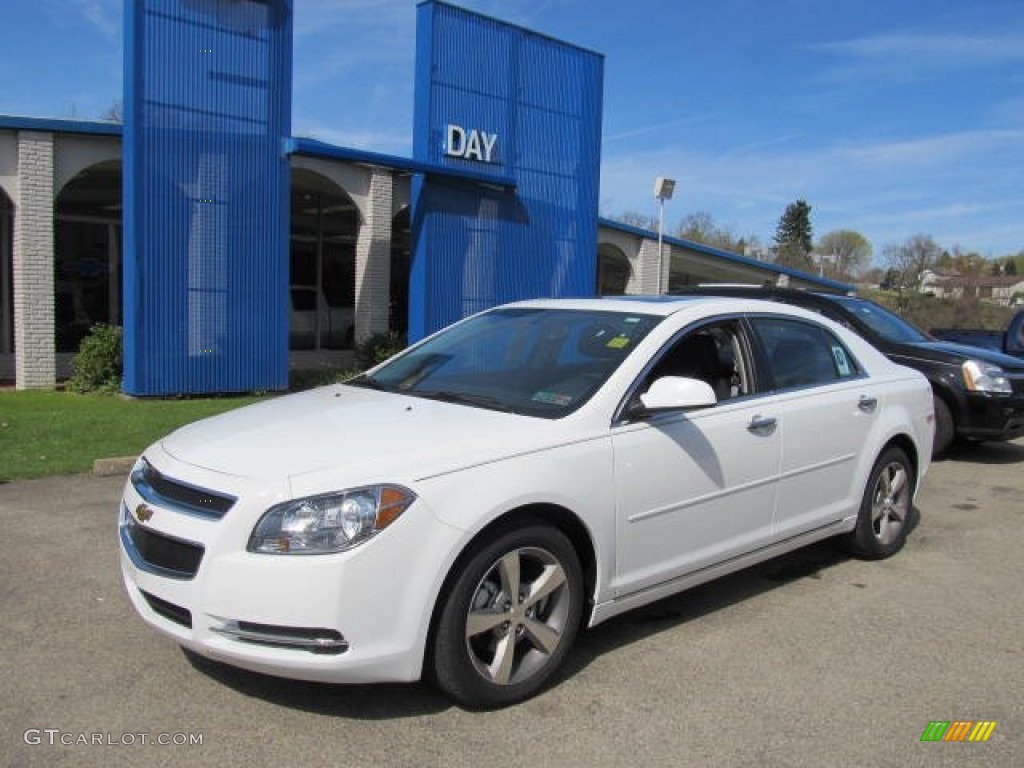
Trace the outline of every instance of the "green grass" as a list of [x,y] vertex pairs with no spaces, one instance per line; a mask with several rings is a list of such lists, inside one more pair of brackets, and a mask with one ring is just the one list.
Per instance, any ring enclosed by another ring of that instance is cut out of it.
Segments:
[[94,459],[138,455],[149,444],[182,425],[259,400],[255,397],[229,397],[205,399],[158,400],[132,400],[114,396],[84,395],[54,391],[1,391],[0,396],[0,482],[59,474],[67,474],[91,471]]

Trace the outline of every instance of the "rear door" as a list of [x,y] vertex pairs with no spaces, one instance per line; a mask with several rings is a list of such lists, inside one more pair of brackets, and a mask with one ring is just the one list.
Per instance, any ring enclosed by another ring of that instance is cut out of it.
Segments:
[[880,387],[867,377],[851,353],[829,329],[814,322],[779,316],[755,316],[749,318],[764,366],[771,374],[773,392],[770,413],[777,421],[782,448],[773,538],[783,539],[828,525],[856,512],[862,492],[854,470],[872,424],[883,406]]

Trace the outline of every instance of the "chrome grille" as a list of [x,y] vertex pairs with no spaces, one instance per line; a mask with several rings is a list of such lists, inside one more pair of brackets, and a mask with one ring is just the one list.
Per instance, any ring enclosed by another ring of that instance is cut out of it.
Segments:
[[204,553],[204,548],[198,544],[173,538],[141,526],[127,510],[123,509],[120,530],[122,545],[134,564],[141,569],[170,578],[187,580],[193,578],[197,572]]
[[197,487],[165,476],[143,459],[134,468],[131,475],[131,482],[136,491],[148,502],[155,505],[202,517],[219,519],[231,509],[237,499],[229,495]]

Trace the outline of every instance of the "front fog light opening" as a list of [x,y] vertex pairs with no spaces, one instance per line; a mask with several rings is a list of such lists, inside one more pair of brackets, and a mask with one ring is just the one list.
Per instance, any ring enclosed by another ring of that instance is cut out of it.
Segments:
[[248,546],[249,551],[267,554],[326,554],[340,552],[351,548],[375,535],[391,524],[405,511],[416,497],[412,492],[399,486],[380,485],[297,499],[272,507],[261,519],[253,531]]

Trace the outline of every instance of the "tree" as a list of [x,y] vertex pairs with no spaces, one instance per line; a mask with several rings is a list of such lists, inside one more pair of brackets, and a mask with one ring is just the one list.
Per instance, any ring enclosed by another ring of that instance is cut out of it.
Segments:
[[123,102],[120,100],[116,100],[111,105],[101,116],[101,120],[120,124],[124,124],[124,117]]
[[958,245],[953,247],[951,256],[954,269],[964,277],[976,277],[982,274],[985,270],[986,260],[982,255],[976,252],[966,251]]
[[860,281],[869,285],[881,285],[885,280],[885,271],[880,267],[872,267],[865,270],[860,277]]
[[883,253],[886,264],[894,271],[898,283],[893,288],[917,288],[923,272],[935,265],[941,255],[942,251],[930,235],[918,234],[907,239],[903,244],[886,246]]
[[777,264],[807,271],[812,269],[813,265],[809,256],[813,243],[813,234],[810,219],[811,206],[801,198],[787,206],[779,222],[774,238]]
[[817,247],[817,252],[823,256],[831,256],[834,262],[835,278],[846,280],[858,276],[870,265],[872,253],[872,247],[869,241],[858,232],[849,230],[838,230],[828,233],[822,237]]
[[699,211],[685,215],[680,222],[676,231],[678,237],[694,242],[701,243],[722,250],[742,254],[747,241],[742,237],[736,237],[731,229],[716,224],[711,214],[705,211]]
[[715,238],[717,233],[717,228],[711,214],[705,211],[699,211],[685,215],[681,220],[677,229],[677,236],[695,242],[709,244],[711,240]]
[[657,228],[657,219],[645,215],[636,211],[630,210],[618,215],[614,215],[609,217],[624,224],[642,229],[652,230]]

